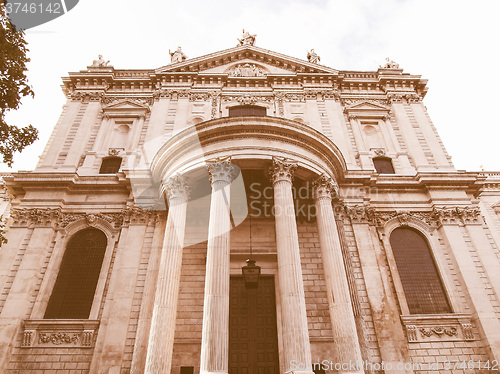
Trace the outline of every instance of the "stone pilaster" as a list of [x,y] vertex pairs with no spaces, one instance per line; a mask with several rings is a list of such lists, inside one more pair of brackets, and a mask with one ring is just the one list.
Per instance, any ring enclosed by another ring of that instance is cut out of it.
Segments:
[[[311,352],[307,320],[305,299],[297,230],[292,191],[292,180],[297,164],[281,158],[273,158],[273,165],[271,169],[271,176],[274,188],[274,200],[279,283],[282,317],[283,353],[285,372],[293,372],[298,365],[311,363]],[[312,371],[306,369],[308,373]]]
[[227,160],[208,163],[208,167],[212,186],[207,252],[205,286],[203,317],[202,338],[200,373],[228,373],[229,333],[229,308],[230,256],[230,232],[231,228],[230,213],[230,184],[235,176],[235,166]]
[[[317,222],[320,241],[329,308],[331,319],[335,353],[334,362],[348,364],[362,361],[362,357],[357,334],[354,315],[348,287],[347,276],[343,260],[341,247],[332,204],[332,193],[336,193],[337,187],[331,179],[323,175],[314,182],[317,214]],[[357,371],[340,371],[340,373],[363,373],[364,371],[360,365]]]
[[157,283],[146,361],[145,373],[158,374],[170,374],[177,307],[182,260],[188,190],[186,178],[176,175],[167,181],[165,185],[169,203],[169,209]]

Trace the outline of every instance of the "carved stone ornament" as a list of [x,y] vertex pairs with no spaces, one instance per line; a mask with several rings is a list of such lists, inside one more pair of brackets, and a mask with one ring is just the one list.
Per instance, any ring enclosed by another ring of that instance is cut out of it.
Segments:
[[185,89],[159,89],[153,92],[153,96],[154,100],[158,100],[161,98],[177,99],[182,98],[189,98],[190,92],[189,90]]
[[237,39],[239,43],[238,46],[249,45],[253,46],[255,42],[256,34],[251,35],[247,30],[246,32],[243,28],[243,32],[241,38]]
[[313,186],[315,189],[315,195],[316,199],[326,199],[330,200],[334,197],[338,195],[338,186],[336,182],[331,178],[323,174],[313,182]]
[[315,49],[311,49],[311,50],[307,52],[307,60],[312,63],[318,64],[320,60],[320,56],[313,50]]
[[165,184],[165,188],[167,195],[168,200],[170,201],[173,199],[182,199],[187,201],[189,196],[189,190],[187,178],[179,174],[177,174],[170,178],[169,178]]
[[270,95],[255,95],[245,94],[242,94],[238,95],[226,95],[222,96],[222,100],[225,102],[232,102],[236,101],[240,103],[242,105],[252,105],[258,102],[264,102],[273,103],[274,101],[274,97]]
[[476,224],[481,223],[481,213],[479,207],[470,207],[467,206],[463,207],[443,207],[441,208],[435,207],[432,212],[432,217],[438,222],[442,224],[455,224],[459,222],[466,224]]
[[207,166],[209,173],[211,183],[221,182],[230,183],[237,177],[238,173],[238,169],[235,165],[231,163],[231,159],[229,158],[221,158],[217,159],[212,162],[207,162]]
[[294,173],[298,166],[297,162],[281,157],[273,157],[273,162],[272,166],[269,170],[269,172],[273,185],[281,181],[285,181],[291,183],[292,183]]
[[107,67],[110,61],[109,60],[107,61],[104,60],[102,55],[98,55],[98,59],[97,60],[93,60],[92,67]]
[[435,221],[434,221],[430,212],[421,212],[399,211],[387,211],[383,212],[374,212],[374,222],[377,226],[382,227],[390,220],[397,218],[400,224],[404,226],[408,225],[411,220],[418,220],[430,226],[434,225]]
[[412,218],[423,222],[430,226],[435,226],[439,224],[456,224],[461,222],[465,224],[479,224],[481,216],[480,209],[476,207],[455,207],[435,208],[431,211],[423,212],[397,211],[376,211],[372,208],[366,205],[356,205],[352,207],[345,207],[347,216],[354,222],[359,223],[361,222],[373,224],[382,227],[390,220],[397,218],[402,225],[407,225]]
[[229,77],[262,77],[267,75],[268,73],[264,68],[258,65],[254,64],[246,63],[241,63],[243,64],[238,64],[229,69],[227,73]]
[[375,155],[378,156],[382,157],[386,156],[386,153],[384,148],[374,148],[372,149]]
[[380,65],[380,68],[393,69],[399,69],[399,64],[398,64],[392,60],[391,61],[389,57],[386,58],[386,63],[384,65]]
[[405,93],[389,92],[387,95],[387,99],[389,103],[417,103],[422,101],[422,97],[416,93]]
[[108,155],[111,156],[117,156],[121,153],[119,152],[125,149],[123,148],[109,148],[108,151]]
[[402,322],[406,329],[408,342],[432,342],[455,341],[467,341],[474,340],[473,330],[471,322],[471,316],[468,314],[444,314],[440,315],[405,315],[401,316]]
[[105,96],[105,95],[104,91],[77,91],[71,93],[69,97],[73,100],[90,101],[101,101]]
[[102,104],[107,105],[111,105],[120,102],[126,101],[147,107],[148,106],[152,105],[154,101],[153,97],[149,96],[149,97],[145,96],[141,97],[131,96],[109,96],[107,95],[102,97],[101,102]]
[[169,53],[171,57],[171,63],[176,63],[185,61],[187,57],[182,51],[181,47],[180,46],[173,52],[172,53],[169,49]]
[[331,89],[327,89],[325,90],[306,90],[305,93],[305,97],[306,99],[315,100],[317,99],[322,100],[330,99],[337,100],[341,97],[337,90]]
[[353,223],[373,223],[375,218],[375,214],[374,209],[368,206],[364,205],[356,205],[352,207],[345,207],[346,214],[350,219]]
[[99,325],[99,320],[25,320],[21,347],[26,348],[38,347],[49,348],[88,348],[92,347],[95,334]]
[[39,226],[59,228],[64,228],[70,224],[79,220],[85,220],[88,225],[93,225],[100,219],[106,221],[116,228],[136,223],[146,223],[151,219],[155,220],[164,215],[164,212],[155,210],[147,210],[136,207],[127,207],[119,212],[101,213],[67,212],[62,212],[61,208],[41,208],[24,209],[14,208],[11,212],[12,226],[22,226],[26,227]]

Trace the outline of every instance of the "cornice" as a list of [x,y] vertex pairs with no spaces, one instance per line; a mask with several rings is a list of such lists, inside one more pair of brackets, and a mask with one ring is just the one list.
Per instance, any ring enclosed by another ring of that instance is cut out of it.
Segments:
[[33,171],[31,172],[18,172],[8,176],[4,177],[6,187],[10,194],[14,196],[19,196],[24,194],[27,189],[34,190],[65,189],[82,192],[94,192],[97,190],[102,193],[103,191],[129,193],[130,183],[123,173],[118,173],[114,175],[81,176],[74,172],[41,172]]

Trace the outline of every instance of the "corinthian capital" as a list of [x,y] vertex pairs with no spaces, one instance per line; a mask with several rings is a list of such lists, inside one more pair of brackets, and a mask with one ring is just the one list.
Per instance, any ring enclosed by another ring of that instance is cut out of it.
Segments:
[[323,174],[312,183],[315,189],[315,198],[319,200],[320,199],[330,199],[330,200],[334,197],[338,195],[338,186],[336,182],[332,179],[324,174]]
[[169,202],[170,201],[175,198],[183,199],[187,201],[189,195],[189,191],[187,179],[183,175],[177,174],[167,180],[165,184],[165,188]]
[[233,164],[231,162],[230,158],[226,158],[224,159],[217,159],[216,161],[207,163],[207,167],[209,172],[210,178],[212,185],[216,182],[220,181],[228,183],[228,184],[232,182],[237,175],[238,171],[237,167]]
[[272,183],[275,184],[280,181],[286,181],[291,183],[293,180],[293,175],[298,166],[296,162],[280,157],[273,157],[273,164],[270,170],[270,174]]

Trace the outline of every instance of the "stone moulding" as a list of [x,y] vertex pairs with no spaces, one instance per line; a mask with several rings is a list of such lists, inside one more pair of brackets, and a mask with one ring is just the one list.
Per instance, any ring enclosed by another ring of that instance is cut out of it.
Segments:
[[99,326],[99,320],[82,320],[78,319],[72,320],[42,319],[44,320],[25,320],[23,323],[22,341],[21,348],[28,348],[39,347],[48,348],[92,348],[94,344],[94,338]]
[[474,337],[470,314],[435,314],[431,315],[402,315],[401,320],[406,329],[408,342],[433,342],[456,341],[468,341],[475,340]]

